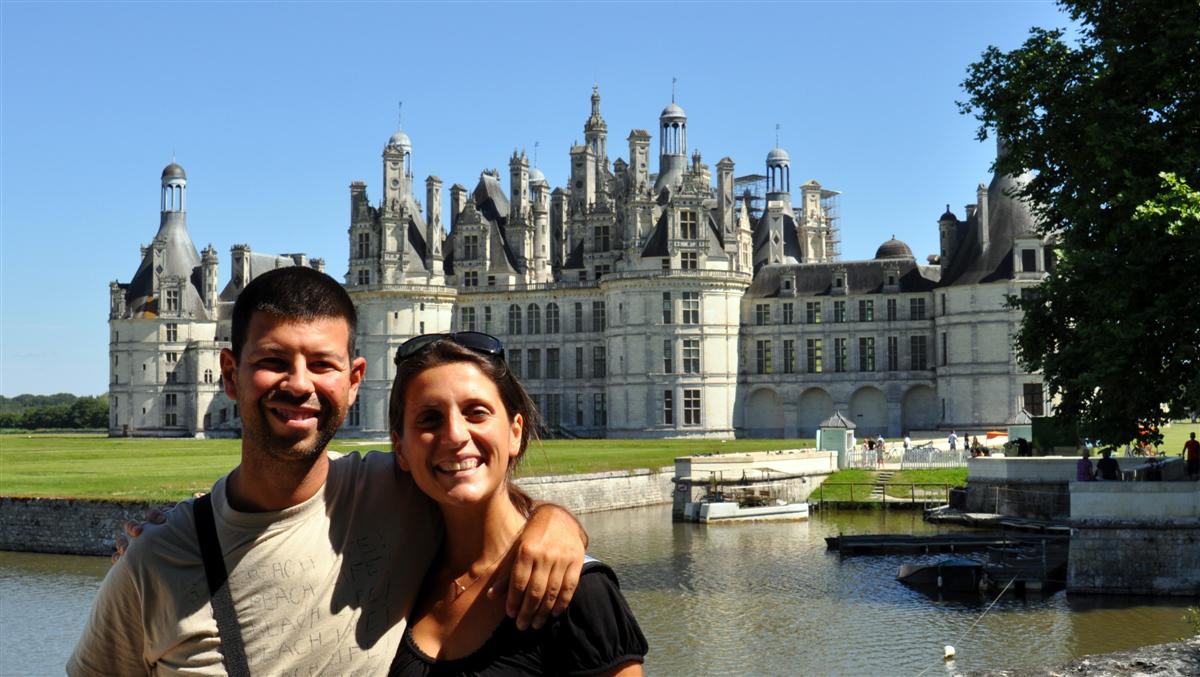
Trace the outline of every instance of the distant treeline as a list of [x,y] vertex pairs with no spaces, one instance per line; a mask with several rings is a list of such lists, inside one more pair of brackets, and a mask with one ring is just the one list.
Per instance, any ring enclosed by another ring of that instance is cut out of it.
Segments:
[[108,424],[108,399],[106,395],[81,397],[66,393],[50,395],[36,395],[24,394],[11,398],[0,396],[0,429],[87,429],[106,428]]

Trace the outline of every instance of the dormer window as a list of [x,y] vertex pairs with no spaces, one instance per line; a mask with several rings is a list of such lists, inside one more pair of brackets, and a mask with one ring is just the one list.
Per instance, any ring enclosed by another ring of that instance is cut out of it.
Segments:
[[682,210],[680,213],[680,231],[682,239],[698,239],[698,226],[697,213],[692,210]]

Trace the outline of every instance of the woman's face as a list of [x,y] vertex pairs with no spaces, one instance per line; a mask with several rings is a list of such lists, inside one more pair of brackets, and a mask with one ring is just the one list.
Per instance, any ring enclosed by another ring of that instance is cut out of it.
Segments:
[[392,432],[393,447],[401,469],[412,474],[419,488],[437,502],[452,506],[467,507],[500,497],[507,499],[505,484],[509,467],[519,458],[523,419],[519,414],[510,418],[494,382],[471,362],[455,362],[426,369],[410,380],[406,387],[402,433]]

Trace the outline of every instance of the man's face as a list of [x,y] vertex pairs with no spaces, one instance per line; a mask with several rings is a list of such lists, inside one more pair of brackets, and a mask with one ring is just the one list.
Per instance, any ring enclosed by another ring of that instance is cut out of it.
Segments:
[[238,404],[243,423],[244,444],[282,461],[306,460],[322,452],[338,430],[355,399],[365,368],[364,358],[351,358],[348,352],[349,326],[342,318],[321,318],[311,321],[291,320],[256,311],[251,317],[244,346],[239,360],[227,349],[220,354],[225,393]]

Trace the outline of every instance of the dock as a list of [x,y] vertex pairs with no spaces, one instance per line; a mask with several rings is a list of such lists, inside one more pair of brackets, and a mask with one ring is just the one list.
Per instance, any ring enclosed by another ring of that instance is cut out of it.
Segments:
[[1005,534],[950,534],[928,535],[880,534],[876,535],[848,535],[826,537],[827,549],[836,550],[843,555],[912,554],[947,552],[970,552],[985,551],[990,548],[1016,548],[1028,543],[1031,539]]

